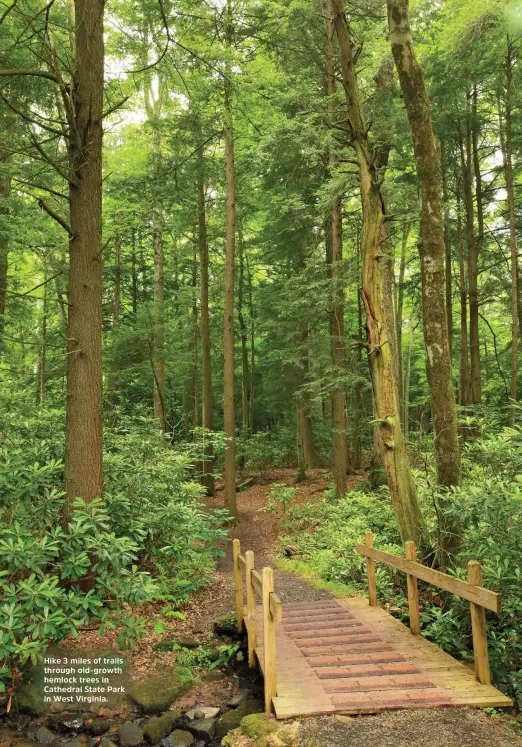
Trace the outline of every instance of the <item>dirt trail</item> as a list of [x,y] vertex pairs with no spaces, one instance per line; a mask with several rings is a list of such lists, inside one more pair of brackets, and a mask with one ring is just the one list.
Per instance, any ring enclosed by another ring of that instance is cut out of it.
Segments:
[[[367,716],[351,719],[347,717],[328,717],[304,719],[301,727],[298,747],[414,747],[522,747],[522,739],[516,736],[506,721],[492,720],[483,711],[470,709],[439,709],[389,712],[376,716]],[[257,570],[269,564],[279,533],[279,518],[275,513],[263,511],[271,485],[277,482],[293,484],[295,470],[278,470],[264,480],[260,480],[250,488],[238,494],[239,525],[231,532],[231,537],[240,539],[243,551],[254,550]],[[220,560],[215,575],[215,583],[200,608],[202,627],[207,629],[218,614],[230,614],[234,609],[234,592],[232,573],[231,542],[227,541],[221,548],[225,554]],[[312,601],[331,597],[329,592],[314,588],[312,584],[294,574],[275,569],[275,587],[283,602]],[[330,476],[320,469],[309,472],[308,480],[296,486],[299,492],[293,504],[321,499],[330,482]],[[209,508],[222,508],[223,493],[219,490],[216,497],[208,501]],[[358,478],[351,478],[352,488]]]

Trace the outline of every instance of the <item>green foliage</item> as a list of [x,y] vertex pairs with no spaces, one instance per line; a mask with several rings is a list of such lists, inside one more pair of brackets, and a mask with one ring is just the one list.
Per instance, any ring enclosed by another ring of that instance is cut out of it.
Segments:
[[224,666],[228,666],[233,658],[237,653],[239,649],[239,644],[228,644],[223,645],[216,649],[210,649],[200,646],[194,650],[183,648],[178,645],[174,646],[172,650],[177,651],[176,660],[179,665],[187,668],[206,669],[212,670]]
[[296,488],[289,487],[284,483],[274,483],[271,487],[268,497],[268,501],[265,505],[264,510],[270,512],[277,510],[281,510],[285,514],[298,492]]
[[[8,431],[10,448],[0,448],[0,519],[3,529],[0,541],[0,665],[4,679],[43,653],[49,641],[58,642],[70,635],[77,636],[78,628],[92,619],[100,620],[101,629],[118,628],[118,646],[133,649],[146,632],[146,620],[127,611],[121,614],[117,608],[159,598],[174,606],[184,601],[191,592],[205,584],[214,560],[213,541],[224,534],[220,527],[223,512],[205,513],[200,503],[201,488],[190,480],[190,460],[188,456],[166,447],[145,419],[139,421],[139,431],[129,421],[121,431],[110,433],[106,443],[107,494],[103,503],[99,498],[87,504],[79,499],[74,502],[71,520],[67,528],[61,526],[63,464],[52,456],[59,450],[47,413],[43,410],[40,418],[19,419]],[[29,432],[34,433],[30,449],[23,446]],[[107,600],[111,600],[111,611],[103,606]]]

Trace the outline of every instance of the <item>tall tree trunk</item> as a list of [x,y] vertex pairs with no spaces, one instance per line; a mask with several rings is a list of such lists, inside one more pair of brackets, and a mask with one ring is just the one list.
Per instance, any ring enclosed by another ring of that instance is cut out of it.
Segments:
[[441,152],[442,186],[442,194],[444,210],[444,235],[445,257],[445,291],[446,313],[448,332],[448,339],[450,355],[451,362],[453,358],[453,303],[452,280],[452,263],[451,240],[451,231],[447,179],[447,166],[446,162],[447,158],[446,151],[442,143]]
[[[343,254],[342,207],[340,197],[335,196],[332,203],[330,219],[330,235],[327,244],[327,258],[329,274],[333,288],[333,306],[330,315],[331,356],[336,383],[332,395],[332,425],[333,473],[336,497],[340,497],[346,493],[347,485],[348,455],[346,397],[344,380],[345,368],[345,345],[344,292],[341,275],[341,266]],[[326,25],[327,39],[327,70],[328,118],[333,127],[335,120],[335,105],[333,97],[337,88],[335,68],[333,39],[335,32],[331,2],[328,0]],[[329,160],[331,170],[335,167],[337,160],[332,148],[330,148]]]
[[249,412],[248,425],[250,434],[254,433],[254,382],[255,360],[255,312],[253,300],[253,290],[252,275],[249,264],[248,252],[245,257],[248,277],[248,296],[250,323],[250,380],[249,403]]
[[132,307],[133,321],[136,322],[138,306],[138,280],[137,269],[136,246],[136,231],[133,227],[132,232],[131,257],[131,303]]
[[[422,71],[415,57],[408,19],[409,0],[387,0],[389,29],[393,55],[398,72],[412,134],[420,196],[420,232],[419,247],[421,263],[423,325],[426,354],[426,365],[435,435],[435,452],[439,485],[446,486],[460,485],[461,465],[455,397],[453,385],[445,300],[445,267],[444,212],[442,200],[442,178],[439,154],[433,131],[430,108]],[[455,527],[446,519],[443,536],[444,548],[452,553],[456,547]]]
[[463,178],[464,196],[466,208],[466,229],[468,256],[468,281],[469,303],[469,339],[471,370],[471,401],[475,406],[481,402],[481,377],[480,354],[479,320],[478,285],[478,242],[475,237],[474,226],[474,218],[472,160],[472,127],[469,121],[465,140],[465,159],[463,171]]
[[406,361],[404,369],[404,381],[403,385],[404,397],[404,435],[407,440],[409,437],[409,423],[410,419],[409,416],[410,394],[410,380],[411,364],[414,333],[415,329],[410,318],[410,328],[406,358]]
[[[2,341],[2,336],[5,324],[5,316],[7,289],[8,267],[8,257],[9,243],[7,227],[6,223],[9,212],[6,202],[9,197],[11,189],[10,179],[6,176],[0,177],[0,216],[5,216],[2,220],[3,227],[0,231],[0,346]],[[3,155],[1,147],[0,149],[0,155]]]
[[70,186],[70,222],[72,233],[70,242],[69,303],[67,338],[67,387],[65,477],[66,498],[63,515],[64,526],[69,525],[73,500],[79,496],[88,501],[103,495],[102,398],[102,164],[104,65],[104,45],[103,28],[104,0],[75,0],[75,56],[73,74],[74,131],[69,144],[71,165],[74,181]]
[[108,384],[108,394],[109,408],[112,412],[110,418],[110,424],[113,428],[116,422],[114,410],[116,403],[116,398],[118,385],[117,364],[115,349],[117,344],[117,337],[119,330],[121,303],[121,236],[119,231],[115,238],[115,255],[114,278],[113,316],[112,323],[112,345],[111,368]]
[[234,277],[236,214],[235,193],[234,138],[232,106],[231,56],[233,47],[232,0],[227,0],[227,20],[226,35],[228,59],[225,68],[224,91],[224,120],[226,179],[226,240],[223,344],[224,354],[224,426],[226,441],[224,480],[225,506],[233,517],[237,519],[236,486],[236,428],[234,382]]
[[[467,309],[468,292],[467,273],[467,264],[464,252],[463,232],[462,228],[461,205],[462,177],[457,176],[457,242],[459,265],[460,301],[460,360],[459,365],[460,399],[460,405],[465,415],[470,402],[470,382],[469,363]],[[469,434],[466,427],[463,431],[463,437]],[[462,152],[462,162],[464,165],[463,150]]]
[[38,365],[38,403],[40,408],[45,407],[46,391],[46,364],[47,342],[48,299],[47,276],[47,270],[44,273],[44,280],[42,306],[42,314],[40,338]]
[[[378,161],[374,150],[368,139],[368,129],[364,120],[360,93],[358,88],[355,65],[355,50],[345,14],[342,0],[332,0],[335,28],[339,43],[341,70],[347,105],[347,119],[350,130],[351,144],[354,149],[359,169],[363,222],[361,241],[362,279],[362,292],[366,315],[368,338],[368,351],[380,440],[383,447],[383,456],[389,486],[400,532],[404,541],[411,539],[420,545],[423,534],[423,524],[401,426],[398,403],[396,373],[392,355],[391,339],[396,331],[389,324],[384,295],[380,261],[382,232],[385,216],[384,203],[380,188],[380,176],[377,172]],[[387,303],[392,306],[392,298]]]
[[157,204],[153,211],[154,274],[153,310],[152,354],[153,358],[153,372],[154,376],[153,387],[154,415],[158,428],[163,434],[166,430],[165,391],[164,331],[164,250],[162,228],[161,208]]
[[[213,429],[213,400],[211,354],[209,300],[209,263],[206,216],[205,181],[205,158],[202,144],[197,150],[198,232],[200,279],[201,348],[202,354],[202,427],[210,433]],[[215,495],[215,486],[213,464],[213,450],[212,443],[205,442],[204,457],[201,470],[202,474],[201,481],[210,497]],[[197,127],[197,135],[202,142],[201,126],[198,118]]]
[[248,352],[248,334],[243,312],[244,306],[244,299],[245,281],[244,277],[245,261],[244,256],[245,250],[241,226],[240,224],[239,233],[239,258],[240,262],[239,273],[238,316],[241,340],[241,352],[242,374],[241,384],[242,398],[242,434],[244,439],[248,436],[249,428],[249,375]]
[[397,354],[398,375],[399,397],[401,423],[404,422],[404,385],[402,333],[404,304],[404,285],[406,265],[406,255],[409,235],[411,227],[409,223],[404,224],[401,245],[401,251],[399,271],[399,276],[397,286],[397,298],[395,318],[396,324]]
[[[358,364],[358,377],[355,385],[354,406],[353,433],[352,456],[352,466],[354,470],[360,470],[362,465],[361,444],[362,395],[362,385],[359,379],[359,370],[361,369],[363,340],[362,303],[360,290],[358,287],[357,298],[357,349],[356,356]],[[360,275],[359,260],[359,251],[358,249],[357,274],[358,280]]]
[[518,367],[518,325],[519,321],[518,296],[518,251],[513,161],[512,150],[512,108],[514,81],[513,69],[514,65],[514,52],[512,42],[508,34],[507,40],[506,73],[505,123],[503,128],[501,104],[499,108],[501,141],[502,147],[508,205],[509,219],[510,241],[511,277],[511,309],[512,313],[511,328],[512,333],[510,399],[513,405],[509,411],[509,425],[514,427],[516,419],[517,385]]

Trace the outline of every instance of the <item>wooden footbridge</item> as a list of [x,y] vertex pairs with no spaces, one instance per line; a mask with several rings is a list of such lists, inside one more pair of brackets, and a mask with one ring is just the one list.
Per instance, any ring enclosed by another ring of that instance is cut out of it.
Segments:
[[[500,596],[482,587],[481,565],[473,560],[468,567],[468,583],[416,563],[414,543],[406,543],[406,554],[403,558],[373,548],[373,535],[367,531],[365,543],[356,548],[366,558],[370,598],[326,599],[320,601],[283,604],[274,589],[273,569],[265,567],[260,574],[255,568],[254,552],[248,551],[242,556],[239,540],[233,540],[233,552],[236,610],[238,630],[247,629],[249,665],[253,667],[258,663],[264,675],[265,710],[280,719],[307,715],[334,714],[368,714],[397,709],[469,706],[480,707],[509,707],[514,704],[508,697],[491,685],[487,647],[485,610],[500,611]],[[470,601],[475,663],[475,672],[421,637],[417,583],[419,579]],[[410,629],[377,605],[375,562],[381,562],[407,573]],[[261,598],[261,605],[257,606],[256,597]]]

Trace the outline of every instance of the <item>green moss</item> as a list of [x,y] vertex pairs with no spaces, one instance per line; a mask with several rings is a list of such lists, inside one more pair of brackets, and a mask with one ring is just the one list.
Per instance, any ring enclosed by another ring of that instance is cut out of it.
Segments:
[[153,677],[132,686],[128,691],[128,697],[145,713],[158,713],[166,711],[174,701],[192,687],[196,682],[190,669],[183,667],[175,667],[171,676]]
[[43,699],[42,690],[35,685],[29,682],[27,682],[17,691],[14,700],[14,708],[20,712],[29,714],[34,716],[38,716],[43,714],[45,710]]
[[146,725],[144,728],[144,735],[147,741],[151,744],[156,744],[173,731],[175,725],[181,718],[181,713],[170,711],[165,713],[161,716],[152,718]]
[[278,726],[273,718],[264,714],[250,714],[242,719],[240,726],[243,734],[251,739],[262,740],[266,737],[278,731]]

